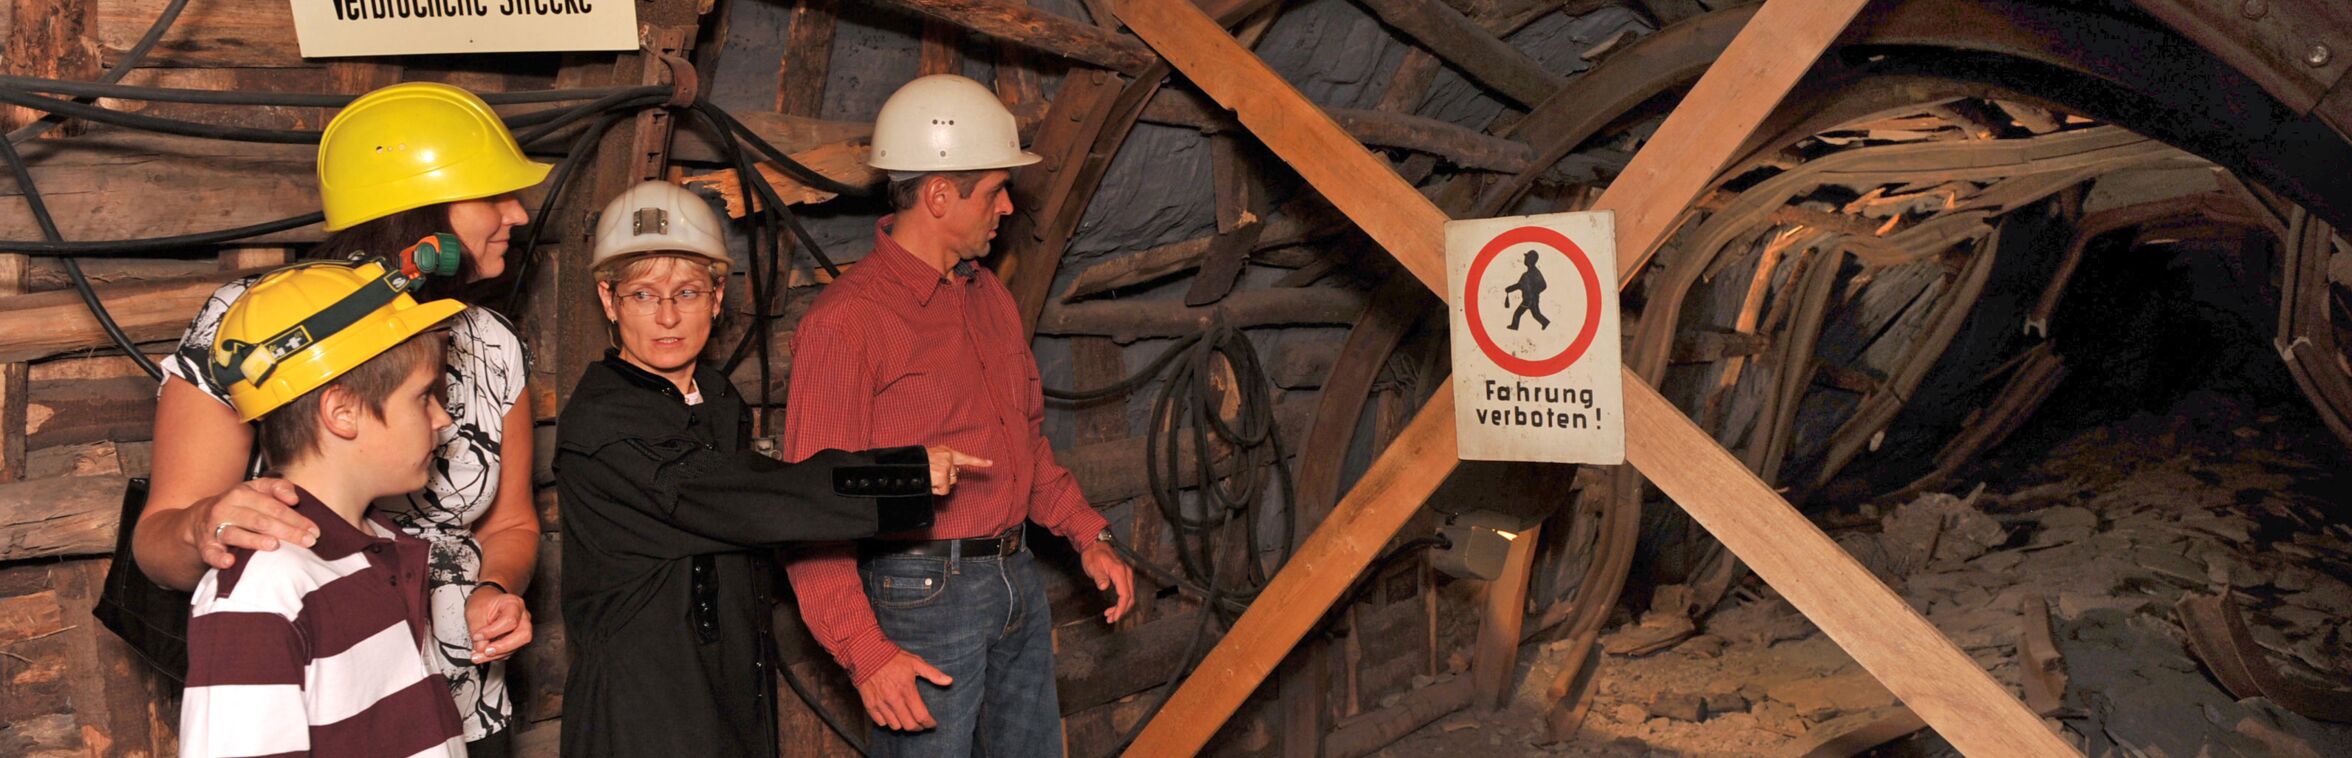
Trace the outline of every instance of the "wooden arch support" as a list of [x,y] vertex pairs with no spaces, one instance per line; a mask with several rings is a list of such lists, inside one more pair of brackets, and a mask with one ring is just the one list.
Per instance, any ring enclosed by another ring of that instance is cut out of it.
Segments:
[[[1971,755],[2069,755],[2074,752],[1935,628],[1637,376],[1627,375],[1628,459],[1957,748]],[[1457,459],[1451,381],[1447,381],[1137,738],[1129,755],[1175,755],[1196,753],[1455,466]],[[1434,291],[1442,288],[1444,214],[1206,16],[1183,0],[1114,0],[1115,13],[1167,61],[1189,77]],[[1675,220],[1867,0],[1770,0],[1650,142],[1675,152],[1643,150],[1596,206],[1619,212],[1620,279],[1626,281]]]

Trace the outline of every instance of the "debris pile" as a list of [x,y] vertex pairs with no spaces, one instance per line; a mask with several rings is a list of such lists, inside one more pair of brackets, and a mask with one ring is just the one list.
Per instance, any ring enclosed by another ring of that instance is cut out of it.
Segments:
[[[2020,480],[2043,482],[2005,493],[1925,494],[1832,532],[1843,546],[2089,756],[2352,755],[2352,604],[2352,521],[2324,483],[2340,465],[2331,446],[2306,449],[2265,431],[2273,418],[2255,418],[2225,401],[2218,412],[2142,417],[2085,433],[2059,446]],[[1606,755],[1645,753],[1847,755],[1902,739],[1900,754],[1949,753],[1917,717],[1765,585],[1752,579],[1690,632],[1669,635],[1655,623],[1626,623],[1602,641],[1610,655],[1597,675],[1592,706],[1573,741],[1544,745],[1541,729],[1511,727],[1512,744],[1525,752]],[[1443,748],[1407,740],[1395,754],[1451,754]],[[1459,713],[1437,726],[1487,717]]]

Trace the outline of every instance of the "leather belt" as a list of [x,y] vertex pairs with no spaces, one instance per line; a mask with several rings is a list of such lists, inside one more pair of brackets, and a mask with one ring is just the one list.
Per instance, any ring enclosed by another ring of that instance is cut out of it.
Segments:
[[902,541],[868,540],[859,542],[859,557],[863,559],[891,556],[910,556],[948,559],[959,556],[966,558],[987,557],[1007,557],[1023,549],[1023,529],[1016,528],[995,537],[924,541]]

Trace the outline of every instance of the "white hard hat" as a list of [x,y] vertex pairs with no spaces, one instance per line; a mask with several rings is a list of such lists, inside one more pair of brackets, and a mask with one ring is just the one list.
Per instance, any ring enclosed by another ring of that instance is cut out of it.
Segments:
[[869,166],[898,174],[1011,168],[1040,162],[1041,158],[1020,148],[1017,121],[988,88],[968,78],[949,73],[916,78],[901,87],[884,103],[875,122]]
[[598,219],[591,268],[600,268],[611,262],[643,253],[682,253],[706,258],[719,265],[730,265],[722,223],[707,201],[690,191],[669,182],[654,180],[633,186],[609,202]]

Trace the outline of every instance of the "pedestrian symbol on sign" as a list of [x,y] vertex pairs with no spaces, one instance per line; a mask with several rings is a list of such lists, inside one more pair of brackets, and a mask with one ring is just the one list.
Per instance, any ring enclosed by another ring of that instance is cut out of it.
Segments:
[[1540,254],[1533,249],[1525,253],[1524,262],[1527,269],[1517,282],[1505,288],[1505,307],[1510,305],[1509,293],[1516,292],[1520,294],[1520,306],[1512,312],[1511,322],[1507,329],[1518,330],[1521,315],[1533,315],[1542,328],[1548,329],[1551,323],[1541,310],[1541,296],[1546,287],[1546,281],[1537,264]]

